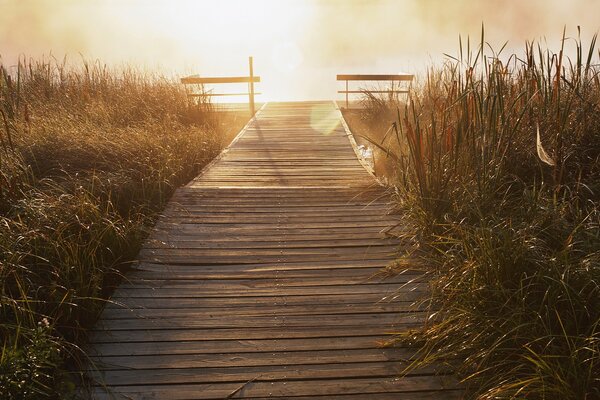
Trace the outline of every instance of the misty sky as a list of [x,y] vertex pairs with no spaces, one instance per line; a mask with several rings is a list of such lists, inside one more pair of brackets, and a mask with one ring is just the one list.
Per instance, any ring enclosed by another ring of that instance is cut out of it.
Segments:
[[572,37],[580,24],[585,39],[600,29],[600,0],[491,0],[487,1],[461,0],[216,0],[208,1],[170,0],[0,0],[0,55],[5,65],[14,64],[19,54],[37,57],[51,52],[59,59],[66,53],[74,63],[83,55],[86,59],[98,59],[111,65],[129,64],[175,76],[192,73],[209,76],[247,74],[247,56],[254,55],[256,73],[263,77],[259,89],[266,99],[297,99],[334,98],[336,89],[335,73],[379,73],[418,72],[431,62],[442,60],[444,53],[455,54],[458,50],[458,34],[478,40],[482,21],[485,25],[487,40],[497,48],[509,40],[509,47],[521,53],[525,40],[545,40],[556,49],[564,27]]

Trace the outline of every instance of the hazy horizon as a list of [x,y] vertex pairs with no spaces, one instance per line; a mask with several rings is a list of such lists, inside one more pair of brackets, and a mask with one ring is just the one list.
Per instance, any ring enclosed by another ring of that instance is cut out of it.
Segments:
[[66,53],[75,64],[81,56],[89,60],[97,59],[111,66],[130,65],[175,77],[190,74],[209,76],[247,75],[248,56],[254,56],[255,73],[263,79],[256,89],[264,94],[258,101],[289,99],[317,99],[334,98],[339,87],[335,80],[337,73],[419,73],[430,63],[443,59],[443,53],[455,54],[458,50],[458,36],[478,42],[482,23],[486,26],[486,40],[497,49],[508,41],[508,48],[521,53],[526,40],[545,40],[557,51],[564,25],[569,37],[575,36],[579,25],[585,41],[600,29],[600,0],[504,2],[497,0],[476,2],[464,0],[450,2],[406,0],[340,1],[292,0],[288,1],[266,0],[243,1],[239,0],[211,1],[124,0],[120,1],[75,0],[0,0],[0,56],[6,66],[14,65],[19,55],[39,57],[50,54],[61,60]]

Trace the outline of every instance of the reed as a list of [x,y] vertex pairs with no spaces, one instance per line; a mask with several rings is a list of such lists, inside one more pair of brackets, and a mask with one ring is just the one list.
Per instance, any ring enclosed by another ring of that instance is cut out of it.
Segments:
[[413,367],[452,359],[470,398],[585,399],[600,398],[600,71],[595,37],[585,47],[579,36],[569,39],[563,31],[562,46],[556,53],[534,42],[526,44],[524,54],[503,55],[503,48],[496,53],[485,40],[484,29],[476,47],[460,42],[458,56],[449,57],[443,66],[431,68],[414,91],[407,107],[387,107],[396,114],[388,123],[391,134],[373,143],[395,164],[393,180],[397,190],[398,206],[417,228],[404,236],[420,244],[420,250],[407,260],[422,266],[431,277],[431,303],[436,311],[423,330],[401,333],[399,340],[423,344]]

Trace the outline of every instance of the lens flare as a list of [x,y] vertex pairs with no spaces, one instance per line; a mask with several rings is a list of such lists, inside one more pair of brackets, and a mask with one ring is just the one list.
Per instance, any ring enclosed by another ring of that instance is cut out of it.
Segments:
[[311,128],[316,131],[324,135],[329,135],[338,128],[342,126],[339,118],[337,118],[337,110],[331,108],[331,106],[322,104],[320,105],[316,105],[311,108],[311,113],[310,118],[311,124]]

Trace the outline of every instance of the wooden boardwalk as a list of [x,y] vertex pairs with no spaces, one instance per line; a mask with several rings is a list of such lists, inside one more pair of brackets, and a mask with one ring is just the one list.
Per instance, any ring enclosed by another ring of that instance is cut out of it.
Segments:
[[108,305],[91,338],[98,385],[92,388],[93,398],[174,399],[222,399],[229,398],[444,399],[457,398],[457,392],[445,389],[448,379],[423,371],[400,378],[399,374],[412,354],[410,349],[381,347],[389,333],[422,323],[423,314],[411,304],[426,288],[413,271],[386,281],[376,274],[394,258],[398,244],[381,233],[396,222],[388,213],[389,199],[359,162],[334,103],[323,102],[267,104],[220,157],[189,185],[178,190],[139,256],[139,269],[114,293],[115,304]]

